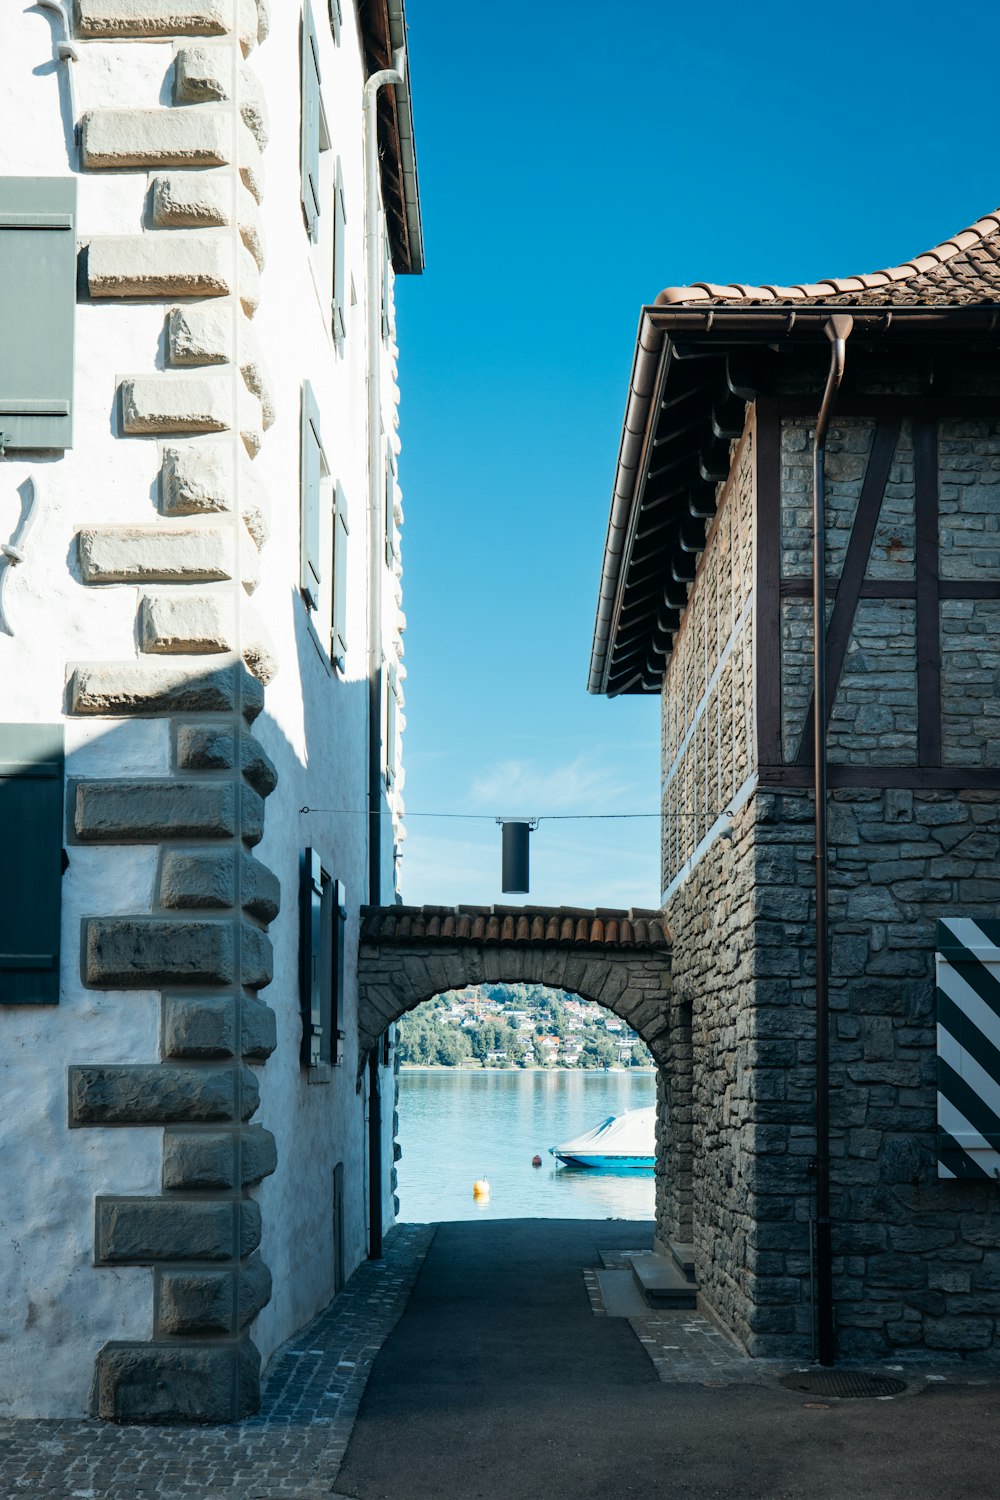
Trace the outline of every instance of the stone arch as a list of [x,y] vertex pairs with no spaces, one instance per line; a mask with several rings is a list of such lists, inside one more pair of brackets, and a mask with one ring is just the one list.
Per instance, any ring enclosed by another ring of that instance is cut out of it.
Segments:
[[390,1024],[434,995],[470,984],[524,982],[569,991],[610,1009],[643,1039],[660,1069],[670,1062],[670,937],[660,912],[585,910],[571,908],[393,907],[363,908],[359,952],[359,1056],[364,1058]]

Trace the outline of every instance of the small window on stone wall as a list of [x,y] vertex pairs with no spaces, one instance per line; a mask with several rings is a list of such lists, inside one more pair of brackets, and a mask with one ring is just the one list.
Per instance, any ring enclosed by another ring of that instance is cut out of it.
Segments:
[[301,867],[300,908],[300,988],[302,1015],[302,1065],[317,1068],[338,1062],[344,1033],[344,1008],[347,910],[343,884],[328,874],[317,851],[312,848],[304,850]]

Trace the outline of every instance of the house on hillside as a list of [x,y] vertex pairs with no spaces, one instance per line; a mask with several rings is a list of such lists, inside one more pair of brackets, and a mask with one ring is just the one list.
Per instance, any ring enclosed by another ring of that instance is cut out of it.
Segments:
[[15,1416],[230,1420],[257,1408],[261,1370],[277,1347],[325,1306],[392,1221],[394,1080],[391,1031],[375,1051],[358,1049],[356,954],[360,905],[393,901],[402,801],[403,666],[394,281],[424,265],[403,0],[238,0],[47,1],[5,14],[0,93],[4,162],[0,186],[0,782],[4,835],[0,911],[0,1147],[4,1159],[3,1282],[0,1291],[0,1408]]
[[[670,1043],[662,1067],[658,1224],[662,1253],[693,1263],[701,1295],[753,1353],[801,1358],[818,1338],[819,1358],[995,1352],[1000,1344],[1000,1251],[996,1188],[1000,1159],[1000,709],[1000,212],[904,264],[872,274],[792,286],[696,285],[670,288],[642,311],[608,528],[589,682],[591,692],[659,694],[662,702],[662,902],[673,939]],[[814,579],[813,516],[820,541]]]

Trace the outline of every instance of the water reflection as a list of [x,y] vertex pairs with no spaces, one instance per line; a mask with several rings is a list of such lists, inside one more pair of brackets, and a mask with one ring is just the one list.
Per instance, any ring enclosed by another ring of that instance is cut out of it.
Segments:
[[[454,1070],[405,1070],[400,1076],[400,1142],[404,1153],[398,1167],[402,1221],[523,1217],[584,1218],[653,1218],[654,1182],[653,1173],[632,1168],[575,1169],[556,1163],[548,1148],[600,1123],[606,1116],[655,1103],[655,1075],[651,1070],[634,1072]],[[484,1201],[473,1199],[472,1183],[481,1177],[490,1181],[491,1197]],[[542,1168],[530,1165],[536,1152],[542,1157]]]

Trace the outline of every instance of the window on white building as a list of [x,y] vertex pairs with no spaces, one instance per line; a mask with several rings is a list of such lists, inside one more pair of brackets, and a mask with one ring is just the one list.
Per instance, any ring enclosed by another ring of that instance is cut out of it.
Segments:
[[300,588],[310,611],[318,611],[321,607],[323,568],[322,547],[323,517],[326,512],[329,469],[322,441],[318,408],[311,385],[307,380],[302,387],[301,412],[300,491]]
[[341,159],[337,157],[333,188],[332,276],[332,332],[337,348],[341,352],[346,333],[346,214]]
[[341,1042],[344,1036],[344,1003],[347,907],[344,885],[327,874],[318,851],[311,848],[304,850],[301,865],[300,910],[300,982],[302,1021],[302,1064],[312,1068],[335,1064],[339,1059]]
[[347,630],[347,596],[349,527],[346,498],[339,481],[335,489],[333,528],[333,585],[331,651],[332,660],[341,672],[346,672]]
[[390,568],[399,554],[397,528],[396,524],[397,472],[396,460],[388,440],[386,444],[385,477],[385,549],[386,563]]
[[301,196],[306,226],[311,240],[316,243],[319,239],[324,197],[320,156],[330,149],[331,143],[322,100],[318,37],[309,0],[305,0],[302,17],[301,40]]

